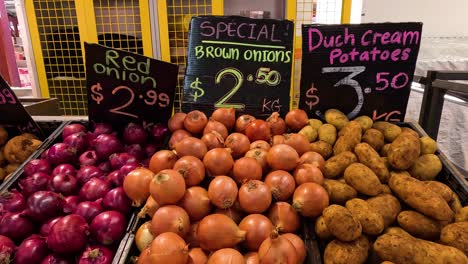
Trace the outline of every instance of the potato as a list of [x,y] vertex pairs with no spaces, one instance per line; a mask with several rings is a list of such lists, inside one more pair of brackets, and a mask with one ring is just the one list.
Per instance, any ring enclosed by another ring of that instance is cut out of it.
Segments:
[[420,137],[418,133],[414,130],[408,127],[401,127],[401,132],[402,134],[406,133],[415,137],[418,138]]
[[415,162],[418,158],[420,154],[420,146],[419,139],[404,133],[396,138],[391,144],[388,153],[388,159],[391,166],[397,169],[402,170],[406,170],[410,168]]
[[329,124],[324,124],[318,128],[318,136],[319,140],[324,141],[330,144],[331,145],[335,144],[337,133],[336,129],[333,125]]
[[30,133],[24,133],[20,135],[24,137],[24,138],[32,140],[33,139],[38,139],[36,136]]
[[385,227],[390,226],[395,220],[397,216],[401,211],[401,207],[400,203],[396,197],[392,195],[388,194],[381,194],[381,195],[367,199],[369,207],[376,211],[383,216]]
[[5,157],[9,163],[17,163],[19,164],[23,162],[38,148],[42,141],[35,139],[28,139],[26,136],[22,135],[20,136],[16,136],[9,140],[5,146],[4,153]]
[[0,180],[3,180],[6,176],[7,174],[4,168],[0,168]]
[[384,234],[392,234],[396,235],[405,236],[411,237],[411,235],[403,229],[400,227],[396,227],[397,226],[393,227],[389,227],[385,229]]
[[338,130],[341,130],[349,121],[348,117],[343,113],[340,111],[336,109],[330,109],[325,112],[325,118],[326,122],[330,124],[335,126]]
[[354,121],[358,122],[361,126],[363,132],[371,128],[372,128],[373,122],[373,121],[370,117],[366,116],[360,116],[356,118],[355,117]]
[[374,251],[378,254],[381,259],[391,261],[395,263],[416,264],[440,263],[449,264],[464,264],[468,263],[468,259],[463,252],[455,248],[420,239],[418,239],[408,235],[390,234],[385,234],[379,237],[378,237],[373,246]]
[[380,155],[383,157],[388,157],[388,152],[390,148],[391,144],[385,144],[382,148],[380,152]]
[[353,188],[347,184],[337,180],[333,180],[325,179],[324,183],[323,181],[323,186],[326,190],[329,196],[330,203],[333,204],[339,204],[343,205],[349,200],[357,197],[357,191]]
[[312,127],[308,125],[304,127],[297,133],[304,135],[307,138],[309,142],[312,142],[316,140],[317,136],[317,130]]
[[416,211],[407,210],[399,213],[397,217],[398,224],[406,231],[412,235],[416,237],[424,239],[431,240],[437,239],[440,235],[441,227],[438,221],[436,221]]
[[321,125],[323,124],[321,120],[317,119],[309,119],[308,124],[308,125],[312,127],[316,130],[318,130]]
[[396,173],[392,172],[391,177],[389,181],[389,185],[393,193],[410,206],[425,215],[440,221],[449,221],[453,219],[454,213],[444,199],[438,194],[427,188],[425,184],[420,181],[402,173]]
[[20,164],[12,163],[8,164],[5,168],[5,170],[6,174],[9,174],[14,172],[15,171],[16,171]]
[[393,142],[401,132],[402,131],[400,127],[394,124],[388,122],[382,121],[376,121],[378,122],[374,122],[373,127],[383,133],[384,137],[387,142]]
[[421,146],[421,155],[428,154],[433,154],[435,153],[437,149],[437,142],[428,136],[424,136],[419,139]]
[[458,211],[455,216],[455,222],[462,222],[467,221],[468,223],[468,206],[465,206]]
[[396,264],[394,262],[388,261],[385,261],[381,262],[381,264]]
[[440,240],[443,244],[457,248],[464,252],[468,256],[468,222],[459,222],[457,223],[453,223],[446,226],[442,229],[440,236]]
[[320,154],[326,159],[332,155],[333,151],[332,147],[329,143],[322,141],[315,141],[317,142],[310,143],[310,151],[312,151],[316,152]]
[[352,215],[352,213],[346,208],[340,205],[331,205],[324,209],[323,214],[324,220],[327,227],[331,234],[337,238],[342,241],[351,241],[356,239],[361,236],[362,232],[362,227],[358,219]]
[[410,174],[417,179],[425,181],[434,180],[439,173],[442,169],[442,164],[440,160],[436,155],[432,154],[425,154],[416,159],[416,160],[409,170]]
[[347,167],[344,173],[344,177],[347,183],[359,192],[359,193],[370,196],[376,196],[382,192],[381,183],[375,173],[368,167],[361,163],[353,163]]
[[329,158],[325,163],[324,176],[327,178],[338,178],[350,164],[357,162],[357,158],[355,154],[349,151],[344,152]]
[[323,216],[319,216],[321,217],[318,217],[315,223],[315,231],[318,237],[325,240],[329,240],[333,238],[333,236],[328,229],[324,220]]
[[346,207],[359,221],[362,227],[362,232],[369,235],[377,235],[381,233],[384,229],[384,220],[382,215],[377,212],[377,211],[370,207],[366,201],[358,198],[354,198],[346,202]]
[[450,205],[450,207],[454,213],[458,213],[463,207],[457,194],[454,191],[452,198],[452,199],[449,205]]
[[392,168],[389,162],[388,163],[388,158],[386,157],[381,157],[381,158],[387,169],[387,170],[391,170]]
[[391,190],[389,186],[385,184],[383,184],[381,185],[382,193],[383,194],[392,194]]
[[364,236],[360,236],[358,239],[350,242],[343,242],[338,240],[334,240],[329,243],[326,247],[324,253],[324,264],[361,264],[366,262],[368,255],[369,248],[370,248],[368,239]]
[[0,126],[0,146],[4,145],[7,142],[8,138],[8,133],[6,129],[2,126]]
[[389,180],[390,174],[384,162],[377,152],[367,143],[360,143],[355,146],[354,151],[360,162],[368,167],[376,174],[380,181],[380,182],[385,183]]
[[353,151],[354,147],[361,141],[361,136],[362,131],[360,125],[355,121],[350,121],[342,130],[345,132],[340,136],[339,136],[333,148],[334,155],[337,155],[343,152],[348,151]]
[[424,181],[423,183],[425,184],[427,188],[428,188],[442,196],[442,198],[448,202],[449,202],[452,200],[453,196],[453,191],[446,185],[440,182],[436,181]]
[[364,142],[368,144],[377,151],[380,151],[384,145],[385,143],[383,134],[379,130],[372,128],[370,128],[364,132],[364,134],[362,137],[362,142]]

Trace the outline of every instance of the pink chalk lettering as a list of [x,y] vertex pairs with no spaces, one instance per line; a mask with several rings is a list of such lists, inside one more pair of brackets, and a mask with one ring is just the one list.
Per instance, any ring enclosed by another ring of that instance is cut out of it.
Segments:
[[[311,52],[321,46],[323,39],[323,35],[319,29],[315,28],[309,28],[309,33],[308,31],[309,37],[309,52]],[[318,39],[317,43],[314,46],[314,36],[313,38],[314,33],[317,35]]]

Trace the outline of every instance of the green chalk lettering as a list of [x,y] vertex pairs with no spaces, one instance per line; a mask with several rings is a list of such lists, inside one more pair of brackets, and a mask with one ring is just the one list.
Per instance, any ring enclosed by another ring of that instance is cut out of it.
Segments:
[[97,63],[93,65],[93,68],[96,73],[101,74],[102,74],[106,72],[106,68],[103,64],[99,63]]
[[112,63],[115,67],[120,68],[119,64],[115,61],[119,56],[118,52],[114,50],[107,50],[106,53],[106,65],[108,65],[108,66]]
[[151,59],[147,58],[146,62],[138,62],[137,65],[138,71],[143,74],[149,75],[150,71],[150,60]]
[[131,68],[130,66],[136,63],[136,59],[134,57],[130,56],[126,56],[122,58],[122,62],[125,69],[133,71],[137,69],[135,68]]
[[144,85],[148,80],[152,81],[153,85],[152,84],[153,89],[156,89],[157,85],[157,84],[156,80],[152,77],[147,77],[143,76],[142,78],[141,76],[141,85]]

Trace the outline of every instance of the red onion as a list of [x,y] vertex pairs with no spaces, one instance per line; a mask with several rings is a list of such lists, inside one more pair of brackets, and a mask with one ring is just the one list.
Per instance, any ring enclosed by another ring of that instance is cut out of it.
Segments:
[[120,241],[125,233],[126,229],[127,222],[123,214],[119,212],[115,211],[105,211],[96,216],[93,220],[90,226],[90,230],[93,237],[95,239],[100,243],[104,245],[110,245]]
[[13,259],[14,254],[16,250],[16,246],[12,240],[6,236],[0,235],[0,263],[6,263],[4,264],[10,263]]
[[21,193],[16,190],[13,190],[9,191],[5,191],[1,193],[0,194],[0,202],[1,208],[10,212],[18,212],[24,210],[26,207],[26,202],[24,197]]
[[107,134],[102,134],[97,137],[94,141],[94,148],[96,152],[96,153],[101,160],[106,160],[114,153],[122,152],[121,151],[123,148],[122,144],[116,136]]
[[48,159],[48,155],[49,149],[47,149],[43,152],[42,153],[40,157],[40,159],[44,159],[47,160]]
[[16,241],[21,241],[25,238],[32,234],[33,230],[33,225],[31,221],[23,215],[24,214],[19,212],[13,213],[9,212],[1,217],[0,224],[0,234],[8,237]]
[[56,254],[51,254],[42,260],[41,264],[75,264],[75,260],[72,258],[67,258],[63,256]]
[[58,174],[54,176],[53,176],[51,180],[50,181],[50,189],[55,192],[60,193],[63,195],[68,195],[75,194],[78,188],[77,179],[73,176],[65,174]]
[[53,225],[49,234],[47,238],[47,244],[50,249],[57,253],[69,254],[70,253],[77,253],[81,251],[86,246],[87,242],[87,237],[89,233],[89,228],[84,218],[80,216],[75,214],[71,214],[63,217]]
[[98,168],[104,172],[106,172],[106,173],[111,171],[112,170],[111,165],[109,161],[103,161],[105,162],[101,162],[98,166]]
[[113,130],[111,125],[110,124],[100,123],[96,123],[94,126],[93,134],[99,135],[104,134],[109,134],[113,133]]
[[122,186],[123,184],[124,177],[125,177],[123,173],[120,172],[120,170],[116,170],[111,172],[106,176],[106,181],[112,185],[110,186],[117,187]]
[[30,161],[25,165],[24,170],[24,174],[27,176],[29,176],[37,172],[42,172],[48,174],[52,173],[51,172],[51,167],[49,162],[45,159],[35,159]]
[[141,146],[140,144],[131,144],[133,145],[129,145],[124,148],[125,152],[133,156],[139,161],[144,160],[147,156],[146,152],[145,151]]
[[25,197],[29,197],[32,193],[39,191],[47,190],[50,182],[51,178],[52,177],[47,174],[42,172],[38,172],[33,174],[32,175],[20,180],[18,184],[21,189],[23,194]]
[[79,183],[82,184],[86,183],[87,182],[91,179],[94,178],[104,178],[105,174],[102,170],[97,167],[90,165],[83,165],[78,171],[76,175],[76,177]]
[[144,151],[146,152],[147,157],[151,157],[158,149],[158,145],[150,143],[148,144],[144,147]]
[[103,210],[101,203],[102,203],[102,199],[99,199],[95,201],[85,201],[78,204],[74,212],[73,213],[81,216],[89,223],[99,214],[104,211]]
[[152,140],[156,143],[161,143],[165,140],[165,136],[167,135],[169,130],[168,130],[167,126],[166,126],[163,124],[157,123],[159,124],[156,124],[152,127],[150,132]]
[[132,164],[127,164],[121,167],[119,170],[123,175],[124,178],[128,173],[129,173],[138,167],[140,167],[139,165],[135,163],[130,163]]
[[97,165],[99,162],[96,152],[93,150],[89,150],[84,152],[79,156],[79,161],[80,165]]
[[62,139],[64,139],[73,134],[81,132],[85,132],[88,130],[81,124],[76,123],[74,124],[70,124],[65,126],[62,132]]
[[63,212],[67,214],[74,212],[79,202],[79,197],[77,196],[69,196],[65,198],[65,203],[63,208]]
[[66,137],[63,141],[63,143],[67,144],[76,150],[77,153],[82,153],[88,149],[89,145],[88,138],[87,134],[83,132],[78,132],[80,133],[75,133]]
[[45,237],[48,236],[53,225],[63,217],[59,216],[58,217],[52,218],[45,222],[40,228],[40,235]]
[[79,193],[79,197],[83,200],[88,201],[94,201],[100,198],[103,198],[110,190],[110,184],[104,180],[102,180],[98,178],[92,178],[87,182],[83,185]]
[[46,242],[44,238],[38,235],[33,234],[22,242],[17,249],[15,256],[15,264],[25,264],[40,263],[48,254],[48,250]]
[[144,128],[140,125],[132,123],[130,123],[124,128],[123,135],[123,141],[127,144],[144,144],[147,140],[148,136]]
[[125,153],[115,153],[110,156],[109,159],[112,169],[119,169],[124,165],[134,163],[138,163],[138,160],[133,156],[129,154],[124,152]]
[[125,193],[125,192],[122,187],[118,187],[111,190],[105,195],[102,201],[102,204],[105,210],[113,210],[118,211],[124,214],[128,214],[131,210],[131,206],[132,202]]
[[76,149],[73,148],[67,144],[63,143],[56,143],[49,148],[48,155],[48,160],[50,163],[55,165],[67,163],[73,163],[75,159],[76,153]]
[[41,222],[53,217],[57,216],[61,214],[65,203],[64,197],[54,192],[48,191],[38,191],[29,196],[27,200],[27,215],[33,219]]
[[113,260],[113,253],[109,248],[102,246],[97,245],[95,246],[91,246],[86,248],[84,252],[81,255],[78,261],[78,264],[111,264]]
[[77,172],[74,166],[70,164],[61,164],[57,166],[56,166],[52,172],[52,174],[50,175],[54,176],[58,174],[64,174],[69,175],[76,176]]

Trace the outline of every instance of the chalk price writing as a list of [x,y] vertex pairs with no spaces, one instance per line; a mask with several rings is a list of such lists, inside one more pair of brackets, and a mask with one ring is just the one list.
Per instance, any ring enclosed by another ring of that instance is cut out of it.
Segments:
[[308,98],[305,103],[309,106],[309,110],[313,110],[311,109],[320,102],[320,98],[314,93],[319,90],[316,89],[318,88],[315,88],[313,83],[312,83],[310,88],[307,90],[306,94],[306,98]]
[[17,125],[18,129],[20,132],[21,133],[31,133],[35,134],[39,133],[39,131],[36,126],[34,126],[32,122],[28,122],[27,124]]
[[16,101],[15,97],[9,89],[2,89],[0,93],[0,104],[16,104],[17,101]]
[[[404,87],[408,84],[409,80],[409,76],[405,73],[401,72],[393,76],[390,82],[390,73],[388,72],[378,72],[376,76],[376,80],[377,84],[383,85],[379,87],[375,87],[376,90],[381,91],[385,90],[386,89],[390,86],[395,89],[400,89]],[[400,80],[402,79],[403,81]]]

